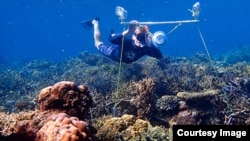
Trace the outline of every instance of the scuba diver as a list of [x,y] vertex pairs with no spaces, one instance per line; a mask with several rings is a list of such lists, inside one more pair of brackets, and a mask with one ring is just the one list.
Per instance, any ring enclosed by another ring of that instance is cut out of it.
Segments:
[[95,46],[99,51],[102,54],[118,62],[122,61],[123,62],[129,64],[133,62],[146,55],[157,59],[161,59],[163,57],[161,52],[158,48],[154,46],[151,39],[152,37],[152,33],[150,33],[149,28],[145,25],[141,25],[135,20],[130,21],[129,24],[128,29],[124,31],[121,33],[114,33],[114,31],[111,31],[109,40],[111,44],[108,44],[101,41],[101,35],[99,27],[99,20],[100,20],[97,16],[97,18],[87,21],[85,21],[81,23],[85,29],[89,29],[94,28],[94,40]]

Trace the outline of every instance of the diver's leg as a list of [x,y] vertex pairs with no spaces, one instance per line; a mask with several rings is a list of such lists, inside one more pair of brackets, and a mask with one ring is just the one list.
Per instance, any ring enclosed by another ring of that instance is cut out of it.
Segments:
[[92,21],[94,28],[94,38],[95,46],[98,48],[100,44],[102,44],[103,43],[100,38],[101,36],[101,34],[99,28],[99,21],[95,20]]

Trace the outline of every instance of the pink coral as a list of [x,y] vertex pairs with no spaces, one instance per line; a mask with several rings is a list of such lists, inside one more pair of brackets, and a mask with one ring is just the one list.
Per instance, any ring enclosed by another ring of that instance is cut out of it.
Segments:
[[66,81],[62,81],[57,83],[52,86],[49,86],[41,90],[38,99],[40,110],[45,110],[54,109],[66,111],[66,113],[70,115],[79,117],[80,119],[84,119],[84,115],[92,103],[92,99],[89,93],[88,89],[85,85],[81,85],[77,86],[74,82]]
[[89,141],[95,141],[98,139],[94,136],[93,132],[95,132],[96,131],[91,131],[92,128],[85,122],[80,120],[76,117],[71,117],[68,115],[64,113],[58,113],[60,114],[56,114],[49,117],[47,121],[44,125],[37,133],[35,141],[56,141],[54,140],[61,141],[82,141],[80,140]]

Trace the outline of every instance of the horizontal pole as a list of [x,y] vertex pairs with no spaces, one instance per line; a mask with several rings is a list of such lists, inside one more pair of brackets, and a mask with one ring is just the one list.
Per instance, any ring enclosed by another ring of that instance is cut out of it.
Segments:
[[[180,21],[169,21],[155,22],[138,22],[138,24],[155,25],[160,24],[175,24],[190,23],[195,23],[200,21],[198,20],[182,20]],[[130,24],[130,22],[121,22],[121,24]]]

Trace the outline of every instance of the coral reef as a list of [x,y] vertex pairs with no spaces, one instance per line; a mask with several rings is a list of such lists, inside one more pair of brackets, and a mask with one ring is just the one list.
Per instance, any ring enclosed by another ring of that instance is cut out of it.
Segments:
[[153,127],[150,123],[150,122],[140,119],[136,119],[136,117],[132,115],[126,115],[126,114],[121,117],[114,117],[110,119],[108,119],[98,131],[96,135],[101,141],[111,141],[124,140],[128,141],[141,140],[159,140],[166,141],[167,139],[167,135],[166,131],[162,128],[157,126]]
[[[49,110],[47,111],[38,111],[22,112],[18,114],[10,114],[12,115],[1,113],[0,115],[1,123],[0,121],[1,129],[1,133],[0,140],[10,141],[14,140],[25,141],[53,141],[58,138],[70,141],[84,139],[88,141],[95,141],[97,140],[94,134],[96,133],[96,129],[84,121],[79,120],[77,117],[70,116],[65,113],[59,113],[59,111],[54,111]],[[61,132],[63,134],[57,134]]]
[[58,110],[65,110],[67,114],[74,116],[76,116],[84,120],[84,116],[87,111],[91,106],[92,102],[92,99],[89,93],[88,88],[84,85],[77,86],[74,82],[66,81],[62,81],[52,85],[54,86],[49,86],[41,90],[40,95],[39,93],[38,101],[40,109],[41,110],[57,109]]
[[[45,136],[51,136],[47,129],[52,128],[68,126],[77,134],[76,138],[84,138],[84,134],[74,125],[73,121],[81,122],[85,122],[88,129],[92,128],[92,124],[97,130],[97,140],[132,140],[149,139],[154,140],[171,138],[171,126],[177,124],[187,124],[198,125],[202,124],[225,125],[249,125],[250,121],[250,65],[247,60],[230,57],[226,60],[214,60],[212,65],[206,55],[199,53],[189,57],[170,57],[166,56],[159,60],[149,57],[145,57],[131,64],[127,64],[120,71],[115,62],[100,55],[83,52],[78,57],[70,58],[58,63],[53,63],[45,61],[34,61],[23,64],[5,66],[0,69],[0,132],[0,140],[33,140],[37,137],[36,133],[40,130],[39,134]],[[56,116],[60,113],[64,113],[64,119],[71,125],[58,123],[61,120],[49,120],[48,117],[52,115]],[[235,55],[240,58],[242,54],[244,58],[247,58],[247,53],[244,54],[236,52]],[[94,139],[91,134],[87,134],[89,138]],[[52,124],[48,127],[47,121]],[[91,129],[91,133],[96,133]],[[246,48],[242,49],[246,52]]]
[[81,140],[88,141],[95,141],[98,139],[94,136],[93,135],[93,131],[90,130],[89,126],[86,122],[82,121],[81,121],[76,117],[71,117],[68,115],[64,113],[59,113],[55,115],[51,115],[47,120],[43,127],[38,131],[36,137],[34,141],[53,141],[57,140],[70,141],[83,141]]
[[138,83],[134,85],[135,87],[135,97],[131,99],[131,104],[135,106],[137,109],[137,116],[142,117],[146,117],[151,113],[152,113],[153,106],[155,105],[156,101],[156,96],[154,92],[154,80],[149,78],[145,79],[142,79],[144,80],[138,82]]
[[184,110],[185,111],[181,111],[169,121],[169,124],[170,126],[175,125],[198,125],[199,120],[198,115],[199,117],[199,113],[198,111]]
[[94,141],[98,139],[93,135],[96,133],[96,129],[83,120],[86,113],[90,107],[92,102],[92,99],[89,93],[88,89],[85,85],[81,85],[77,86],[74,82],[66,81],[62,81],[57,83],[52,86],[49,86],[41,90],[38,99],[38,105],[40,110],[31,111],[27,112],[21,112],[17,114],[14,113],[10,114],[0,113],[1,122],[0,120],[1,132],[0,139],[8,141],[10,140],[31,141],[55,141],[53,140],[78,141],[83,140],[90,141]]
[[240,46],[236,49],[228,51],[225,55],[221,56],[221,58],[219,58],[227,63],[232,64],[234,64],[238,62],[242,62],[244,61],[249,62],[250,58],[250,45],[244,45]]
[[219,90],[206,90],[208,91],[200,92],[179,92],[177,93],[177,97],[181,99],[186,101],[190,100],[194,100],[207,99],[211,97],[214,97],[215,95],[219,95]]
[[1,134],[0,139],[2,139],[8,141],[14,140],[27,141],[32,140],[36,137],[36,133],[43,125],[45,121],[50,115],[54,113],[55,113],[56,115],[57,111],[49,111],[51,110],[45,111],[40,111],[36,110],[34,111],[24,112],[8,114],[4,113],[1,113],[0,115],[1,121],[0,119],[1,130]]
[[170,114],[171,114],[175,112],[179,106],[179,101],[177,97],[175,96],[169,95],[166,95],[162,96],[163,97],[157,99],[156,105],[156,109],[160,112],[158,113],[167,114],[165,113]]

